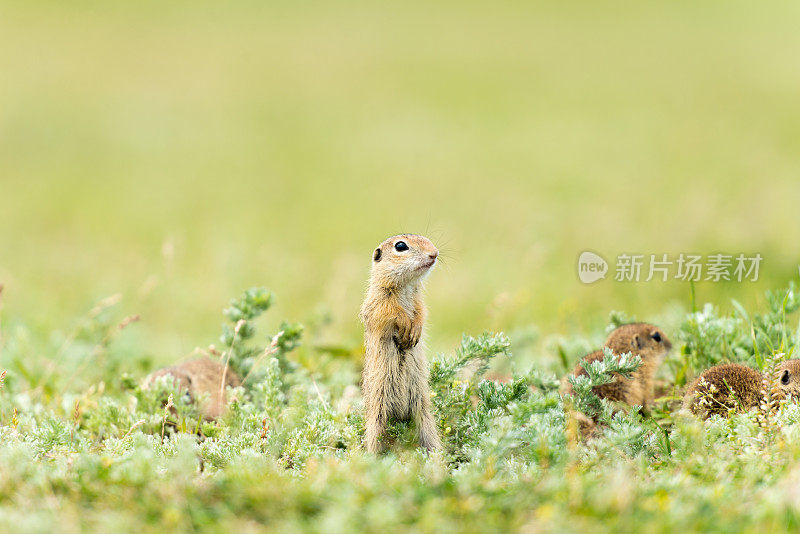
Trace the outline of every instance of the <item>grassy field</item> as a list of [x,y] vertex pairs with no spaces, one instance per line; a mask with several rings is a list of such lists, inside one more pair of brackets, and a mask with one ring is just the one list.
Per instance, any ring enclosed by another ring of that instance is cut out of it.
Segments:
[[[796,526],[794,411],[779,414],[783,438],[761,443],[749,418],[707,426],[673,421],[667,405],[662,415],[675,432],[670,451],[652,422],[625,419],[591,448],[571,443],[563,427],[568,414],[547,381],[601,341],[611,312],[660,324],[679,346],[713,345],[699,356],[675,353],[660,377],[670,385],[723,358],[765,365],[745,339],[754,312],[770,308],[764,292],[784,287],[798,276],[800,137],[799,5],[795,2],[403,2],[134,2],[0,0],[0,370],[8,370],[0,400],[0,521],[22,522],[21,506],[40,509],[25,526],[46,529],[62,513],[64,525],[103,528],[123,521],[134,529],[172,518],[179,529],[276,524],[292,531],[319,524],[361,525],[401,519],[421,530],[446,530],[486,516],[487,528],[574,529],[717,527],[784,527]],[[504,401],[487,400],[483,417],[458,402],[440,405],[441,431],[460,423],[476,440],[450,437],[447,454],[431,463],[406,446],[377,461],[352,450],[362,426],[344,388],[357,383],[362,334],[357,318],[374,245],[399,231],[427,234],[442,250],[442,262],[428,279],[428,344],[435,359],[451,355],[464,333],[507,332],[512,356],[493,359],[497,372],[514,373],[541,387],[538,395],[508,392]],[[284,319],[305,325],[301,346],[285,356],[297,369],[283,369],[270,390],[243,392],[241,406],[200,444],[187,431],[161,443],[159,399],[134,387],[146,373],[218,341],[222,307],[250,286],[265,286],[276,292],[276,303],[258,327],[274,335]],[[682,281],[625,283],[612,280],[617,254],[715,254],[762,254],[759,282],[700,282],[693,287]],[[714,321],[733,320],[740,351],[691,328],[693,302],[718,306]],[[578,281],[576,261],[583,250],[597,251],[612,264],[609,278],[588,286]],[[601,495],[597,487],[630,483],[625,500]],[[733,510],[743,496],[766,500],[757,507]],[[317,434],[292,434],[310,421],[325,428]],[[384,506],[376,499],[384,485],[398,491]],[[258,441],[265,417],[276,432]],[[210,468],[199,475],[193,459],[199,455]],[[321,401],[302,408],[306,393]],[[116,508],[141,503],[130,514]]]
[[[459,347],[433,360],[430,377],[434,415],[445,449],[428,455],[415,448],[416,439],[408,422],[389,425],[387,453],[375,457],[359,447],[364,433],[363,406],[356,387],[359,363],[347,358],[320,355],[313,370],[294,349],[310,332],[286,324],[268,352],[258,317],[269,305],[266,291],[252,291],[230,304],[222,358],[249,381],[229,393],[234,399],[227,414],[215,422],[200,421],[198,407],[166,376],[143,388],[125,369],[131,365],[130,354],[115,341],[119,328],[102,309],[57,347],[55,360],[33,356],[20,332],[3,347],[6,371],[0,379],[0,529],[17,532],[84,531],[146,532],[175,531],[375,532],[382,531],[435,532],[793,532],[800,524],[800,502],[797,495],[800,407],[792,401],[761,418],[755,411],[702,422],[677,411],[681,386],[701,370],[720,361],[740,361],[771,373],[779,360],[795,354],[800,338],[796,314],[800,306],[800,292],[794,287],[767,293],[766,308],[721,315],[713,306],[684,317],[672,337],[678,347],[663,364],[658,388],[662,393],[646,418],[636,409],[614,413],[611,404],[594,396],[591,388],[610,379],[613,372],[631,372],[639,362],[606,362],[575,384],[575,397],[559,395],[558,362],[522,366],[504,383],[482,378],[492,359],[522,362],[503,333],[464,337]],[[593,437],[581,438],[576,409],[597,418],[600,428]],[[569,360],[578,358],[573,349],[584,340],[574,339],[564,348]]]

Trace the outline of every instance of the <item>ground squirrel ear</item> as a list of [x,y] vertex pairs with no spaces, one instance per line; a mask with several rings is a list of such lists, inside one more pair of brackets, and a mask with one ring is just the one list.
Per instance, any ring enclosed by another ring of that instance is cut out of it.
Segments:
[[641,349],[642,347],[642,342],[639,335],[635,334],[632,341],[631,342],[631,346],[636,349]]
[[380,261],[382,254],[382,252],[380,248],[376,248],[373,254],[373,261],[377,262]]

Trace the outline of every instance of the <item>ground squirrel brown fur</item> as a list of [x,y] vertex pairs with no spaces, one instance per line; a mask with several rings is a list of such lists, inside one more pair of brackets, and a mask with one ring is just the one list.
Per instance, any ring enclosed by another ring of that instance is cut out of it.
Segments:
[[422,281],[437,261],[438,250],[426,237],[410,234],[403,234],[388,238],[374,250],[367,294],[361,308],[360,317],[365,329],[365,358],[362,381],[366,415],[365,447],[369,452],[376,453],[381,451],[380,439],[390,419],[407,420],[413,417],[416,423],[420,445],[429,450],[441,449],[441,442],[431,410],[428,367],[421,341],[426,313],[421,294]]
[[800,360],[793,359],[785,361],[777,365],[774,372],[761,373],[747,366],[736,363],[718,365],[706,370],[690,384],[684,397],[683,408],[700,417],[707,418],[715,414],[726,416],[732,412],[744,412],[756,407],[766,410],[774,408],[776,403],[790,396],[800,399]]
[[225,365],[209,358],[199,358],[176,365],[158,370],[147,377],[146,385],[159,376],[172,375],[181,390],[186,392],[193,401],[200,401],[200,411],[204,420],[211,420],[218,418],[224,411],[227,405],[227,400],[225,391],[227,387],[236,387],[242,384],[238,375],[229,367],[225,370]]
[[[610,333],[604,344],[617,356],[627,353],[640,356],[642,363],[629,379],[615,373],[615,381],[593,388],[593,392],[600,397],[613,401],[623,402],[629,405],[639,405],[646,409],[653,399],[654,378],[660,364],[673,345],[661,329],[651,324],[643,323],[633,323],[620,326]],[[581,364],[605,359],[603,349],[586,355],[574,369],[572,375],[577,376],[588,374]],[[565,393],[570,394],[574,393],[571,384],[566,382],[564,388]]]

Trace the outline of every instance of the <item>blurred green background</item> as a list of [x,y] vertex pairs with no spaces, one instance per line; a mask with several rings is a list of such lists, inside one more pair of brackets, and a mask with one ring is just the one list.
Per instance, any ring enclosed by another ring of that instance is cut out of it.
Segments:
[[438,351],[455,346],[462,332],[537,326],[545,334],[596,330],[606,323],[609,310],[622,310],[643,320],[655,320],[674,302],[689,306],[689,286],[682,282],[617,283],[612,277],[587,287],[577,280],[576,259],[584,249],[594,250],[613,263],[617,253],[762,253],[764,260],[759,283],[700,283],[698,301],[755,303],[763,290],[797,278],[800,186],[800,5],[796,2],[400,2],[4,1],[0,4],[0,281],[5,285],[3,318],[45,329],[63,329],[104,296],[121,293],[120,312],[142,314],[133,332],[146,352],[169,361],[216,340],[224,304],[247,286],[266,285],[279,296],[270,320],[330,321],[323,338],[354,347],[361,335],[357,317],[374,245],[399,231],[428,234],[442,249],[443,262],[429,278],[430,343]]

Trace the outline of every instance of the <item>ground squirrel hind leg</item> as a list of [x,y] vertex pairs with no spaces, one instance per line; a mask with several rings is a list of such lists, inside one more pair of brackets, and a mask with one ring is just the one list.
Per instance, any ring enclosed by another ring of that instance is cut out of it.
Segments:
[[420,446],[425,447],[428,451],[439,450],[442,448],[441,439],[437,430],[436,423],[431,411],[431,404],[429,399],[423,398],[414,408],[414,414]]
[[385,413],[379,408],[367,409],[366,416],[366,430],[365,434],[364,445],[367,451],[374,454],[380,453],[382,449],[380,439],[385,430],[387,418]]

